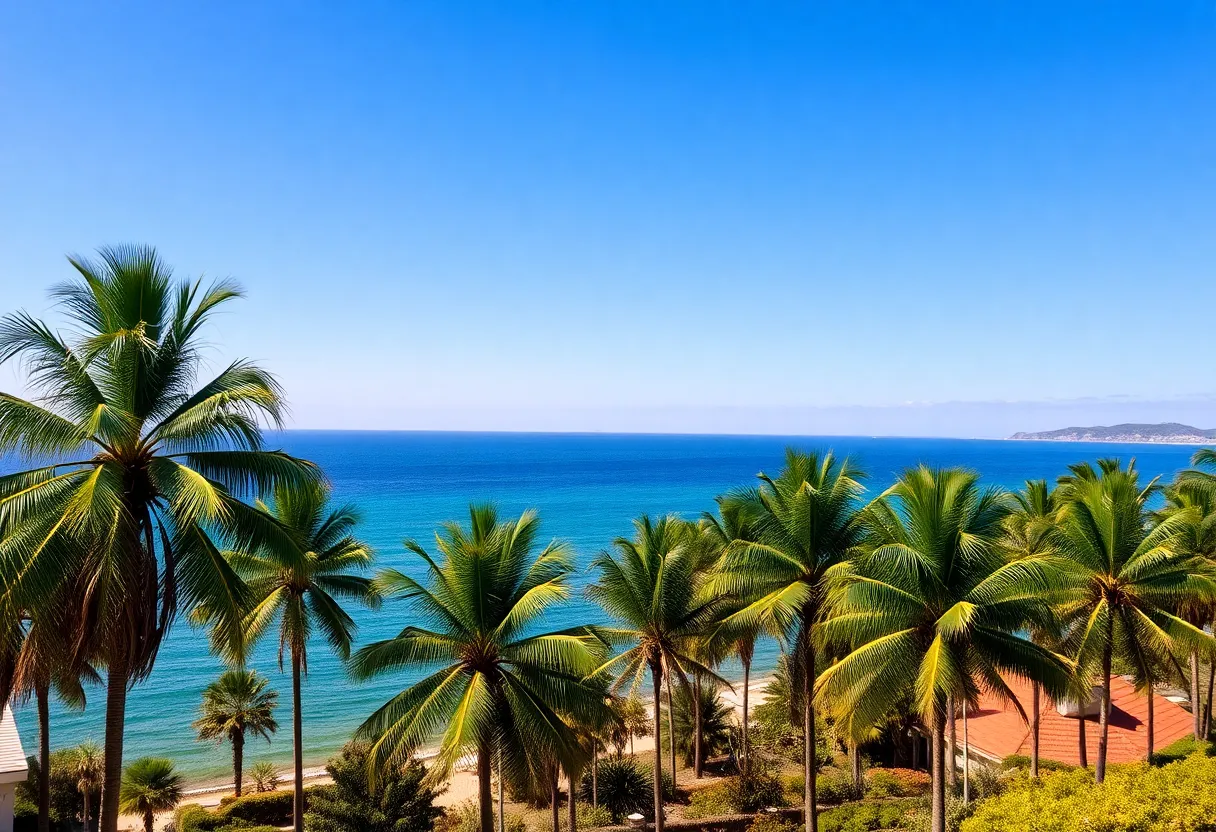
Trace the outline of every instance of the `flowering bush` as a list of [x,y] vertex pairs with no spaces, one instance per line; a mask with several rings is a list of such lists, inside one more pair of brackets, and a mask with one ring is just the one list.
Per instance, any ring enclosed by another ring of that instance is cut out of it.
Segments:
[[927,773],[911,769],[901,768],[873,768],[866,775],[866,796],[877,797],[913,797],[927,794],[930,787],[930,779]]

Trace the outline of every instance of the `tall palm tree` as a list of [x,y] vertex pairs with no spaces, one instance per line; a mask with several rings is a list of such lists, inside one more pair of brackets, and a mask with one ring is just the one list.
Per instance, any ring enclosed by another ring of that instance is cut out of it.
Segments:
[[1181,648],[1213,649],[1213,638],[1172,611],[1182,604],[1216,598],[1216,585],[1210,565],[1187,552],[1179,542],[1179,533],[1188,516],[1185,511],[1153,524],[1145,505],[1156,484],[1141,487],[1134,461],[1124,467],[1117,459],[1102,459],[1096,468],[1088,462],[1070,466],[1071,473],[1061,478],[1059,488],[1063,505],[1060,527],[1062,555],[1068,559],[1072,584],[1070,595],[1060,609],[1063,618],[1077,622],[1072,635],[1077,663],[1083,668],[1097,668],[1102,688],[1099,716],[1100,733],[1094,779],[1104,781],[1108,746],[1112,665],[1117,653],[1135,669],[1151,665],[1152,657],[1175,653]]
[[538,761],[555,759],[573,770],[583,754],[576,733],[561,717],[593,725],[606,707],[602,687],[587,678],[602,661],[602,641],[585,628],[537,632],[546,614],[570,596],[571,552],[566,544],[554,541],[537,553],[538,517],[531,511],[504,522],[492,506],[470,506],[468,528],[449,522],[436,534],[438,560],[415,541],[406,541],[407,549],[421,560],[427,584],[394,569],[385,569],[375,578],[379,592],[406,600],[432,629],[409,625],[395,637],[360,648],[349,665],[355,679],[367,679],[404,668],[441,667],[387,702],[363,723],[357,734],[373,742],[370,760],[375,771],[406,761],[419,746],[441,733],[440,750],[427,775],[432,782],[443,782],[459,758],[473,751],[477,756],[480,832],[492,832],[491,766],[497,749],[507,779],[538,782]]
[[175,769],[172,761],[163,758],[143,757],[132,762],[123,773],[120,796],[120,808],[123,812],[142,815],[144,822],[144,832],[154,832],[155,814],[173,810],[181,799],[183,778]]
[[223,544],[239,550],[282,535],[277,523],[242,499],[277,482],[315,479],[315,468],[280,452],[263,450],[260,425],[279,423],[284,404],[276,379],[252,363],[237,360],[203,385],[194,382],[203,368],[201,330],[215,311],[241,294],[234,284],[177,281],[151,247],[102,248],[97,261],[69,258],[78,277],[53,291],[65,315],[69,337],[23,311],[0,318],[0,361],[21,360],[32,400],[0,392],[0,454],[17,453],[40,462],[33,468],[0,478],[0,608],[33,610],[67,583],[82,587],[84,619],[77,638],[78,653],[91,657],[90,639],[107,671],[105,766],[101,812],[102,832],[116,832],[122,761],[122,735],[128,689],[150,674],[159,647],[177,612],[205,602],[216,610],[220,642],[236,653],[246,596],[242,583],[218,553]]
[[[1060,512],[1060,502],[1056,493],[1045,480],[1027,480],[1024,488],[1012,495],[1015,502],[1013,508],[1004,520],[1001,544],[1011,559],[1028,559],[1032,562],[1044,558],[1059,555],[1056,538]],[[1040,746],[1041,686],[1037,680],[1031,679],[1032,697],[1030,720],[1031,752],[1029,777],[1037,779],[1039,775]],[[1054,648],[1058,647],[1060,633],[1053,627],[1050,631],[1037,628],[1029,633],[1035,643]],[[1079,722],[1083,731],[1084,719]],[[1083,733],[1080,741],[1084,743]]]
[[289,656],[292,676],[294,781],[293,820],[295,832],[302,831],[304,814],[301,682],[308,669],[308,642],[313,631],[318,629],[334,652],[345,661],[350,655],[357,626],[340,601],[375,607],[379,599],[370,579],[361,574],[372,563],[372,549],[353,535],[360,518],[352,505],[329,508],[329,487],[315,480],[292,485],[287,483],[273,490],[273,506],[258,503],[258,510],[274,517],[285,534],[256,548],[230,553],[229,558],[237,573],[245,579],[256,602],[244,623],[248,644],[254,643],[277,624],[280,668]]
[[704,633],[715,616],[719,600],[716,595],[705,593],[698,578],[702,561],[681,520],[673,516],[655,520],[645,515],[634,521],[634,536],[615,540],[612,551],[603,552],[592,562],[592,570],[598,573],[596,582],[586,589],[587,596],[601,606],[617,624],[601,631],[613,645],[628,646],[599,669],[619,673],[616,690],[628,686],[631,693],[643,683],[646,673],[650,673],[654,707],[654,807],[656,832],[664,828],[660,707],[665,680],[675,677],[686,685],[689,672],[700,672],[712,678],[719,678],[694,655],[694,640]]
[[948,701],[975,702],[983,687],[1021,709],[1002,675],[1038,680],[1051,695],[1064,692],[1071,681],[1068,661],[1016,633],[1026,626],[1045,625],[1051,611],[1042,599],[1051,597],[1060,581],[1049,557],[1006,560],[996,543],[1006,509],[1001,493],[980,488],[977,474],[961,469],[936,470],[923,466],[906,471],[864,514],[869,537],[862,557],[835,570],[831,617],[825,626],[828,642],[847,644],[852,652],[825,670],[816,683],[817,696],[831,696],[838,716],[854,726],[875,725],[911,694],[912,707],[932,734],[932,830],[945,830],[945,734]]
[[214,740],[230,742],[232,747],[235,795],[239,798],[242,794],[243,751],[247,734],[264,737],[269,743],[271,734],[279,728],[273,714],[278,705],[278,692],[268,688],[269,680],[252,670],[234,669],[226,671],[215,681],[209,684],[202,693],[201,716],[193,724],[199,739],[206,741]]
[[785,638],[803,679],[804,789],[805,826],[808,832],[816,832],[815,704],[808,692],[816,676],[818,629],[825,611],[827,577],[831,569],[845,561],[862,538],[858,501],[863,493],[862,474],[848,459],[840,460],[831,453],[803,453],[791,449],[786,452],[784,467],[776,479],[760,473],[758,488],[732,494],[727,499],[742,503],[755,532],[755,540],[737,539],[727,547],[721,561],[719,587],[723,593],[751,601],[725,618],[727,626],[751,627]]
[[100,790],[104,769],[104,761],[101,747],[94,742],[86,741],[77,746],[74,753],[72,773],[76,786],[83,799],[82,828],[84,832],[91,832],[90,815],[92,796]]

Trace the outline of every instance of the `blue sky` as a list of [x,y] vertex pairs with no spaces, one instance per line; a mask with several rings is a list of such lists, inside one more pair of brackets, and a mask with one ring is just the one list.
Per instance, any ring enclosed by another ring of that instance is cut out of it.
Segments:
[[[1216,289],[1216,2],[913,2],[462,2],[400,3],[7,3],[0,10],[0,307],[47,311],[45,288],[69,275],[62,255],[116,241],[153,242],[182,275],[234,276],[250,295],[214,328],[215,358],[255,356],[282,376],[298,427],[648,430],[1003,435],[1011,431],[1136,418],[1216,425],[1216,330],[1209,325]],[[2,368],[0,386],[12,389],[17,373]]]

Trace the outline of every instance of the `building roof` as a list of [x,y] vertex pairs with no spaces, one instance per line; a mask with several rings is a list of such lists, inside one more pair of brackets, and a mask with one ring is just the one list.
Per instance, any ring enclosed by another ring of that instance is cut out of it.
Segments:
[[[1015,708],[988,693],[980,699],[979,708],[968,713],[969,738],[972,749],[984,756],[999,759],[1015,754],[1029,756],[1031,747],[1030,728]],[[1122,677],[1112,677],[1112,706],[1109,730],[1108,761],[1114,763],[1144,760],[1147,754],[1148,698]],[[1052,700],[1042,695],[1040,705],[1040,758],[1073,765],[1080,764],[1078,718],[1061,716]],[[1155,692],[1154,697],[1154,747],[1159,750],[1193,732],[1190,712]],[[1091,766],[1097,758],[1099,731],[1097,716],[1089,716],[1085,721],[1087,756]],[[1030,683],[1015,679],[1005,680],[1029,717],[1033,698]]]
[[25,780],[27,773],[27,763],[25,755],[11,710],[5,706],[0,714],[0,783],[11,783]]

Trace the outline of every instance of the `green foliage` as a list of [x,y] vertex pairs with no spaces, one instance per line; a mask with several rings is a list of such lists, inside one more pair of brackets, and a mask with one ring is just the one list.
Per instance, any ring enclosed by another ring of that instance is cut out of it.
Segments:
[[[620,822],[629,814],[639,812],[648,817],[653,816],[653,781],[650,769],[639,764],[631,758],[622,758],[600,761],[598,776],[598,804],[609,811],[615,822]],[[590,772],[586,771],[580,785],[580,799],[588,804],[591,800],[592,784]]]
[[263,761],[252,766],[248,773],[250,780],[254,783],[255,792],[260,793],[275,791],[282,782],[275,765],[267,761]]
[[1153,761],[1154,765],[1163,765],[1181,760],[1198,753],[1208,756],[1216,756],[1216,744],[1202,740],[1198,740],[1192,735],[1187,735],[1153,754]]
[[900,768],[872,768],[865,775],[867,797],[913,797],[928,794],[930,787],[930,779],[928,774],[917,770]]
[[[700,704],[702,723],[702,760],[729,752],[731,747],[733,709],[722,697],[720,687],[711,681],[703,680],[700,685]],[[695,723],[693,708],[694,687],[679,685],[674,692],[675,707],[673,715],[677,750],[682,754],[685,765],[691,766],[693,762]],[[667,744],[665,722],[663,743]]]
[[183,780],[171,761],[165,758],[143,757],[130,763],[123,771],[119,803],[120,810],[126,813],[142,815],[145,819],[145,825],[149,826],[154,815],[158,813],[173,810],[180,800]]
[[[1031,760],[1027,755],[1007,755],[1001,762],[1001,767],[1007,770],[1016,769],[1030,769]],[[1050,759],[1040,758],[1039,763],[1040,772],[1053,771],[1072,771],[1076,767],[1065,763]]]
[[305,817],[305,825],[309,832],[428,832],[444,811],[433,804],[438,792],[423,784],[427,770],[415,760],[402,765],[386,767],[379,772],[372,789],[368,775],[369,745],[362,743],[348,743],[340,755],[326,764],[333,783],[313,789]]
[[[224,824],[237,820],[257,824],[282,825],[290,822],[293,814],[293,792],[289,790],[245,794],[238,798],[229,796],[222,801],[220,810],[214,814],[220,815]],[[310,797],[316,786],[309,790]]]
[[748,832],[799,832],[803,826],[787,820],[776,814],[768,813],[760,813],[748,828]]
[[[61,749],[50,753],[50,818],[53,825],[59,826],[79,822],[83,811],[83,798],[78,786],[76,749]],[[17,800],[28,800],[34,807],[37,814],[38,795],[39,759],[35,756],[27,758],[28,771],[27,779],[16,787]],[[95,821],[100,792],[98,788],[93,795],[91,804]]]
[[577,822],[578,828],[595,828],[609,826],[615,822],[611,812],[605,806],[598,806],[594,807],[585,803],[581,803],[576,806]]
[[[793,696],[788,656],[783,655],[764,690],[764,701],[752,708],[750,716],[753,727],[750,736],[751,748],[795,762],[803,762],[803,738],[800,696]],[[831,733],[822,715],[816,713],[816,761],[819,766],[829,765],[833,759],[833,751],[830,744]]]
[[[457,804],[446,809],[434,822],[434,832],[479,832],[480,813],[476,801],[470,799]],[[505,832],[529,832],[529,828],[523,818],[515,814],[507,814],[504,824]],[[497,814],[495,814],[494,828],[497,829]]]
[[689,803],[684,812],[685,817],[692,819],[698,819],[728,815],[738,813],[738,809],[732,800],[725,781],[694,790],[690,795]]
[[645,703],[636,696],[613,698],[611,707],[620,728],[612,740],[622,754],[632,738],[652,736],[653,726]]
[[783,807],[788,803],[781,779],[765,770],[757,770],[748,775],[741,775],[729,778],[692,792],[689,804],[684,813],[687,818],[702,818],[736,814],[751,814],[769,808]]
[[[837,804],[846,802],[857,798],[855,791],[851,772],[834,767],[826,767],[817,773],[817,802],[821,804]],[[803,777],[795,777],[797,792],[801,796],[804,785]]]
[[962,824],[962,832],[1012,832],[1026,830],[1037,832],[1071,832],[1082,829],[1099,830],[1103,832],[1216,832],[1216,789],[1211,788],[1216,779],[1216,758],[1197,755],[1158,768],[1140,764],[1111,767],[1103,784],[1096,786],[1091,772],[1083,770],[1047,773],[1039,783],[1024,782],[1010,788],[1002,795],[978,804],[973,816]]
[[914,820],[914,815],[921,802],[905,800],[901,801],[859,801],[821,812],[819,816],[819,832],[871,832],[875,830],[885,830],[907,828]]

